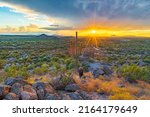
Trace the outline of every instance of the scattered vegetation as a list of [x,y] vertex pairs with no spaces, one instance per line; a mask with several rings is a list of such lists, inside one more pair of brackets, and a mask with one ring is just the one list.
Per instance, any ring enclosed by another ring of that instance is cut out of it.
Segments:
[[[51,82],[51,78],[64,74],[59,83],[65,86],[73,81],[72,76],[73,72],[74,74],[76,61],[75,60],[76,51],[71,37],[54,38],[50,39],[42,39],[33,37],[17,36],[0,36],[0,82],[3,82],[5,78],[9,77],[20,78],[26,79],[29,83],[33,84],[37,81]],[[113,39],[110,38],[106,39],[101,39],[99,52],[94,55],[94,53],[86,53],[89,57],[91,61],[89,62],[99,61],[111,65],[117,75],[111,78],[106,78],[103,76],[95,80],[90,72],[84,74],[83,79],[75,78],[75,82],[84,90],[88,92],[92,92],[94,91],[103,94],[108,95],[110,99],[121,99],[125,100],[134,99],[150,99],[150,65],[150,49],[149,47],[150,43],[150,39],[128,39],[128,41],[125,39]],[[78,39],[78,54],[82,54],[83,49],[85,46],[87,39]],[[83,63],[80,61],[78,65],[83,67],[84,71],[88,71],[88,62]],[[58,84],[58,80],[56,83]]]
[[147,67],[141,67],[137,65],[126,65],[124,66],[120,69],[118,71],[120,74],[122,76],[127,80],[131,82],[135,82],[137,80],[142,80],[148,82],[150,82],[150,71],[149,73],[150,69],[146,66]]

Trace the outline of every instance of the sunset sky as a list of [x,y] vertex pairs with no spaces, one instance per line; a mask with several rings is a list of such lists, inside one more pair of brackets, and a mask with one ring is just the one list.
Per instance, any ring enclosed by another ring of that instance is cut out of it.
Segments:
[[80,36],[85,36],[90,35],[92,30],[96,30],[97,35],[100,36],[141,36],[150,37],[150,0],[0,0],[0,34],[40,34],[45,33],[51,35],[65,35],[70,36],[74,35],[74,31],[79,31]]

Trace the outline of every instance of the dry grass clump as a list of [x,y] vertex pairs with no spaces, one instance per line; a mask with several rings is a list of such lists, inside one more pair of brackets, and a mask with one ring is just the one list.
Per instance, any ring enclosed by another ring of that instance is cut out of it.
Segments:
[[136,99],[134,96],[127,92],[119,92],[121,93],[117,93],[112,96],[111,95],[109,99],[114,100],[132,100]]
[[102,78],[96,79],[92,78],[92,77],[88,79],[81,79],[76,77],[75,79],[74,79],[77,84],[82,88],[80,89],[90,92],[96,92],[103,93],[110,96],[110,99],[115,100],[131,100],[136,99],[134,95],[132,94],[136,94],[134,93],[139,91],[136,89],[133,90],[133,88],[127,89],[129,88],[124,87],[120,87],[120,84],[123,84],[123,81],[121,79],[117,78],[114,77],[109,80],[104,80],[107,78]]
[[50,75],[48,73],[47,75],[39,76],[35,75],[31,77],[29,77],[26,81],[31,84],[33,84],[38,81],[45,82],[50,82]]

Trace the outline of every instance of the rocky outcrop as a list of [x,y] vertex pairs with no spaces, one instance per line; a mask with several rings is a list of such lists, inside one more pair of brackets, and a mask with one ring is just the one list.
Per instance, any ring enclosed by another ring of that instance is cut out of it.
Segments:
[[5,81],[5,85],[0,85],[0,99],[7,100],[88,100],[101,99],[105,98],[105,97],[95,92],[88,92],[82,91],[78,85],[74,83],[70,84],[69,84],[62,89],[61,90],[57,90],[52,87],[51,84],[43,82],[37,82],[34,84],[32,84],[32,85],[23,80],[21,82],[21,79],[16,79],[10,78]]
[[105,65],[101,63],[97,62],[92,62],[94,63],[89,63],[88,71],[92,73],[95,78],[97,78],[101,75],[104,76],[105,75],[106,76],[110,76],[114,73],[113,72],[110,66],[109,65]]

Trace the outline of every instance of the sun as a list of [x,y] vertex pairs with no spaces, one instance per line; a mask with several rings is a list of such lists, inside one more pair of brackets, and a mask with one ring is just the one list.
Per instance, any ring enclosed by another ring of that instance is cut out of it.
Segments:
[[91,30],[92,35],[93,34],[96,34],[97,31],[95,30]]

